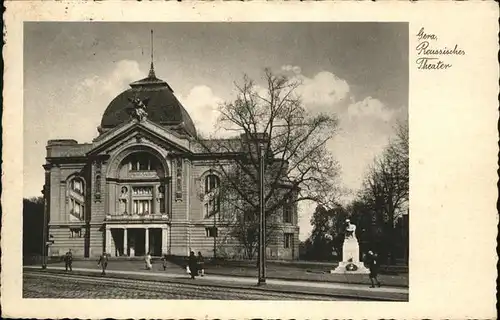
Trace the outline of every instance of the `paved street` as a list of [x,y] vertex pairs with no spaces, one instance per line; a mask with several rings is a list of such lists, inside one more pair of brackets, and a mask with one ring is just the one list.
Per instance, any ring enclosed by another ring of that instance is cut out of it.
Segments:
[[201,285],[181,283],[171,283],[137,280],[110,278],[95,276],[87,276],[68,274],[53,274],[36,271],[25,271],[23,275],[23,298],[38,298],[103,299],[180,299],[241,300],[336,300],[332,297],[299,294],[263,291],[256,289],[243,289],[219,287],[210,287]]

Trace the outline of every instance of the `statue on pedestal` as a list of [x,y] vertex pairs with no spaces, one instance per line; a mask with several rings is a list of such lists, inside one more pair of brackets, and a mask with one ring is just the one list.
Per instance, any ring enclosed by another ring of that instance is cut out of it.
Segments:
[[127,213],[127,205],[128,191],[127,187],[123,186],[121,189],[121,193],[119,198],[119,202],[120,206],[119,207],[119,214],[122,215],[126,215]]
[[356,229],[356,225],[352,224],[348,218],[346,221],[345,237],[343,247],[343,261],[349,261],[353,263],[359,262],[359,246],[357,238],[355,233]]
[[359,244],[356,235],[356,225],[351,223],[350,219],[347,219],[346,222],[345,237],[343,245],[343,258],[336,269],[331,271],[331,273],[361,273],[365,274],[369,273],[369,271],[360,260],[359,256]]

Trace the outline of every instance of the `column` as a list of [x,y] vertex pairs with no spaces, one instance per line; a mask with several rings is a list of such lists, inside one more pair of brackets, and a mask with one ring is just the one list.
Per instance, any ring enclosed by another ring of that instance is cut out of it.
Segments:
[[124,230],[123,247],[123,254],[126,256],[128,256],[128,242],[127,244],[128,239],[127,232],[127,228],[122,229]]
[[151,203],[150,212],[151,214],[155,214],[159,213],[158,206],[159,208],[158,190],[157,190],[159,185],[154,184],[156,185],[153,186],[152,199]]
[[162,254],[169,254],[169,250],[168,233],[168,228],[169,227],[166,226],[162,227]]
[[106,240],[105,249],[106,253],[110,254],[111,252],[111,229],[108,227],[106,227],[105,242]]
[[149,251],[149,228],[145,228],[145,253],[146,255]]

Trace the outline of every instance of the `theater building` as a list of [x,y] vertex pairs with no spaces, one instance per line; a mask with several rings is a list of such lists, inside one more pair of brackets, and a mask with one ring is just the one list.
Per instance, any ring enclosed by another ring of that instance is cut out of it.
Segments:
[[[130,84],[130,88],[113,99],[105,110],[95,139],[89,143],[82,143],[69,139],[49,140],[47,144],[44,193],[48,227],[47,238],[53,241],[48,250],[48,256],[60,256],[70,249],[76,257],[94,257],[105,251],[112,256],[141,256],[149,252],[155,257],[163,254],[186,255],[191,251],[200,251],[206,256],[212,256],[214,251],[214,220],[207,214],[208,200],[203,196],[219,185],[221,177],[213,161],[222,155],[206,153],[196,145],[196,129],[192,120],[167,83],[157,78],[152,64],[148,77]],[[283,210],[279,236],[267,247],[268,258],[285,259],[297,259],[299,242],[296,205]],[[241,255],[241,249],[235,241],[228,244],[234,257]]]

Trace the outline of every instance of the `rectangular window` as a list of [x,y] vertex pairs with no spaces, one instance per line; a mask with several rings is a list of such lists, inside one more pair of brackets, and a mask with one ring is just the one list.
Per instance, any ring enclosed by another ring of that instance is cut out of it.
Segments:
[[290,248],[292,247],[293,237],[293,233],[284,233],[284,248]]
[[140,162],[139,163],[139,170],[144,171],[149,170],[150,168],[150,164],[149,159],[147,160],[143,160]]
[[81,228],[70,228],[70,237],[73,238],[81,238],[82,236]]
[[210,207],[208,203],[205,203],[204,207],[205,217],[208,217],[210,213]]
[[206,237],[217,237],[218,235],[218,231],[217,227],[206,227],[205,229],[206,233]]
[[291,203],[287,202],[283,207],[283,222],[286,223],[293,223],[293,207]]
[[133,196],[152,196],[152,192],[153,188],[151,187],[134,187],[133,190]]
[[138,215],[142,215],[149,214],[151,209],[151,200],[133,200],[133,213]]
[[256,220],[257,219],[257,215],[253,210],[249,209],[248,209],[243,212],[244,217],[244,221],[247,222],[251,222]]
[[83,219],[84,215],[84,206],[73,199],[70,199],[70,213],[74,216],[80,219]]
[[183,160],[179,158],[179,159],[176,160],[176,200],[178,200],[182,199],[182,185],[183,165]]
[[160,213],[164,213],[166,212],[165,205],[165,200],[164,198],[160,198],[159,202],[160,212]]

